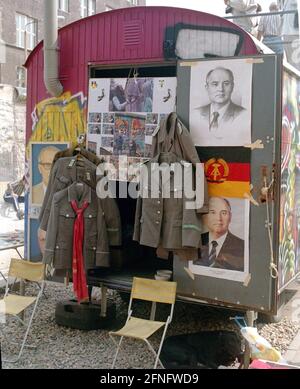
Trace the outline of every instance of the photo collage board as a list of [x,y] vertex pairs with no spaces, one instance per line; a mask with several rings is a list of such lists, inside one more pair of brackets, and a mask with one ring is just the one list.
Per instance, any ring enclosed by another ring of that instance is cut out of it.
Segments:
[[[88,119],[87,148],[113,165],[115,169],[109,172],[109,179],[123,181],[134,180],[134,174],[129,173],[135,171],[141,163],[151,158],[152,136],[161,122],[167,115],[175,110],[177,81],[175,77],[165,78],[129,78],[107,79],[90,79],[89,84]],[[119,169],[122,155],[127,157],[127,167]]]

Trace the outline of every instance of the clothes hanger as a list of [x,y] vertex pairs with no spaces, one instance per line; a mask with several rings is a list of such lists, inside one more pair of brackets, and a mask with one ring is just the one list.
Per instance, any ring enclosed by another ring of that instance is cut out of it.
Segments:
[[139,73],[138,74],[138,69],[136,68],[134,68],[134,71],[133,76],[135,84],[137,84],[137,80]]
[[84,145],[86,141],[86,134],[80,134],[78,138],[77,139],[77,144],[75,148],[74,147],[74,151],[76,154],[76,160],[83,160],[82,155],[79,154],[81,153],[84,146]]

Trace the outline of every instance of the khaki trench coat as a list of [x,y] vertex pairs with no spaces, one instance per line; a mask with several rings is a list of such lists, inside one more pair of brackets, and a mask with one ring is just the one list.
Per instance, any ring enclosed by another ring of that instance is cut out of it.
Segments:
[[[73,210],[70,201],[76,200],[79,208],[83,205],[85,199],[89,204],[84,213],[84,236],[83,255],[86,269],[90,269],[97,266],[106,267],[110,267],[109,249],[109,245],[114,245],[116,246],[121,244],[121,225],[119,211],[114,200],[109,198],[102,199],[98,198],[96,192],[87,185],[82,183],[79,188],[76,182],[67,188],[54,194],[51,209],[46,238],[46,244],[43,262],[47,264],[53,264],[54,269],[65,269],[69,270],[72,268],[73,246],[73,231],[76,214]],[[80,197],[81,188],[82,192]]]

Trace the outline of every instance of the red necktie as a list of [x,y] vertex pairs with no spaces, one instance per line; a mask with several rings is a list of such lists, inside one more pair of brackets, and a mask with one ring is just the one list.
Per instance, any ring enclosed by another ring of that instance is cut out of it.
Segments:
[[71,205],[73,209],[77,216],[74,223],[73,236],[73,256],[72,261],[73,283],[73,289],[78,302],[85,301],[89,299],[85,270],[84,266],[83,251],[84,225],[84,221],[83,214],[89,203],[86,201],[83,202],[82,208],[78,208],[75,200],[71,200]]

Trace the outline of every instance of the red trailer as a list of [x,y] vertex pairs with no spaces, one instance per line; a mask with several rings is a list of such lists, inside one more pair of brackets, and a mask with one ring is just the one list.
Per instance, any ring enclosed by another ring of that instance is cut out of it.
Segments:
[[[261,139],[264,147],[229,147],[225,144],[217,152],[210,148],[210,153],[197,147],[198,152],[204,163],[213,159],[225,161],[223,167],[232,168],[232,181],[254,184],[257,197],[265,177],[268,183],[272,182],[272,201],[268,204],[272,209],[272,219],[267,226],[271,225],[272,244],[274,251],[274,266],[283,263],[279,256],[279,247],[284,249],[283,240],[291,237],[279,237],[280,201],[280,167],[281,122],[282,118],[281,103],[282,62],[280,57],[273,55],[262,55],[251,36],[229,21],[217,16],[191,10],[166,7],[134,7],[97,14],[75,22],[58,31],[58,82],[63,86],[63,93],[57,97],[50,96],[45,87],[44,72],[43,41],[34,49],[26,62],[28,85],[26,134],[27,152],[27,175],[31,195],[27,195],[26,230],[26,257],[36,261],[41,258],[41,249],[38,238],[40,200],[34,198],[34,187],[42,183],[38,156],[42,149],[50,146],[56,151],[76,143],[79,135],[87,132],[89,119],[88,114],[94,113],[89,107],[92,82],[114,79],[128,79],[138,72],[138,77],[157,79],[175,78],[177,85],[177,113],[189,128],[188,101],[189,92],[185,89],[184,80],[190,79],[185,70],[193,68],[194,63],[211,61],[240,59],[251,66],[252,109],[252,144]],[[268,230],[265,225],[265,202],[261,202],[257,208],[249,191],[247,199],[249,203],[247,220],[248,226],[248,260],[244,278],[215,277],[211,274],[192,274],[188,265],[176,261],[158,265],[148,252],[143,262],[130,261],[130,256],[137,248],[136,243],[128,244],[122,251],[126,254],[109,275],[95,272],[90,277],[90,284],[130,291],[132,276],[139,274],[152,276],[153,265],[171,268],[178,283],[178,296],[187,301],[204,302],[250,310],[277,313],[278,290],[282,291],[287,283],[300,271],[297,251],[298,243],[294,233],[295,245],[290,249],[294,254],[290,270],[282,275],[284,270],[280,268],[280,281],[270,273],[270,250]],[[131,199],[119,199],[119,207],[124,220],[133,220],[135,201]],[[290,69],[285,82],[293,82],[289,79],[297,76]],[[255,244],[255,239],[263,235],[262,246]],[[245,179],[238,176],[241,169],[248,172]],[[91,148],[96,131],[90,138]],[[262,105],[266,106],[265,114],[261,109]],[[291,146],[290,132],[288,141]],[[299,229],[295,221],[294,228]],[[149,261],[152,269],[149,273]],[[291,155],[289,149],[287,159]]]

